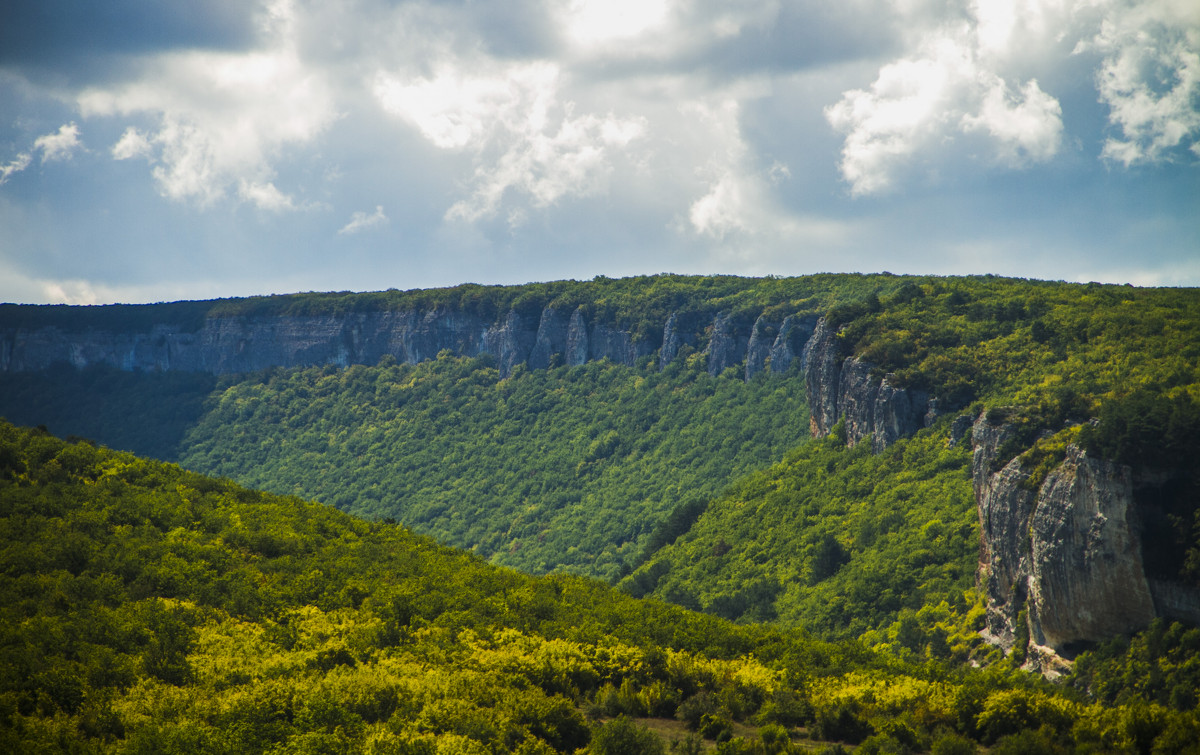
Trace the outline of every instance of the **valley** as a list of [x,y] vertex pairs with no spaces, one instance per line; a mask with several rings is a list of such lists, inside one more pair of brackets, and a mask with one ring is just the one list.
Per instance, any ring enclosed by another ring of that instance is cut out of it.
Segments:
[[[1200,542],[1195,455],[1200,447],[1200,300],[1195,291],[977,278],[884,276],[753,278],[670,276],[368,294],[316,294],[112,308],[0,307],[0,416],[180,464],[151,476],[202,473],[275,494],[319,502],[362,539],[397,530],[470,552],[469,567],[539,592],[538,621],[561,613],[563,596],[583,589],[582,605],[613,605],[604,629],[570,641],[618,637],[636,647],[754,660],[764,669],[723,674],[784,674],[785,686],[761,686],[755,705],[727,701],[720,681],[701,684],[723,719],[832,735],[821,705],[850,705],[866,723],[857,731],[919,752],[952,735],[995,746],[1005,737],[1069,736],[1102,750],[1135,745],[1121,723],[1135,700],[1154,706],[1157,736],[1195,726],[1193,626],[1200,620]],[[358,611],[377,604],[378,584],[416,584],[364,563],[349,570],[315,566],[341,598],[290,591],[259,610],[235,607],[260,598],[150,584],[113,601],[174,600],[218,610],[183,609],[192,625],[227,636],[235,616],[265,628],[304,605]],[[542,689],[607,716],[680,715],[688,687],[676,678],[593,671],[604,684]],[[325,560],[334,543],[304,546],[272,525],[220,537],[239,557]],[[929,675],[952,674],[955,701],[904,733],[882,725],[882,694],[909,716]],[[51,457],[22,451],[5,498],[10,528],[30,519],[11,508],[21,487],[98,480],[97,472],[46,472]],[[1013,730],[989,729],[980,685],[1007,696],[1041,695]],[[732,646],[681,644],[679,628],[638,636],[660,620],[632,618],[666,606],[694,631],[730,633]],[[111,573],[116,566],[96,560],[113,525],[98,525],[68,571]],[[783,688],[810,701],[792,718],[772,719],[757,705]],[[493,650],[505,621],[503,610],[469,620]],[[464,660],[480,647],[456,627],[445,636]],[[158,529],[177,538],[209,525],[194,517]],[[356,639],[349,655],[368,666],[384,657]],[[186,483],[239,499],[227,481]],[[1115,690],[1099,670],[1119,667],[1127,681]],[[230,555],[195,551],[202,564],[229,563]],[[50,575],[60,566],[34,559],[26,572]],[[561,635],[539,622],[533,646]],[[950,714],[965,694],[984,708]],[[1059,680],[1058,687],[1035,687],[1033,671]],[[48,443],[7,431],[19,447]],[[64,510],[35,521],[75,521]]]

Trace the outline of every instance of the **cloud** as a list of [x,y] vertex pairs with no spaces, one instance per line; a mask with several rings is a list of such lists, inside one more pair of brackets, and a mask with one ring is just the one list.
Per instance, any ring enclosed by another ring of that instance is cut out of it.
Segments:
[[74,122],[62,125],[58,131],[39,136],[34,140],[32,151],[21,152],[6,165],[0,166],[0,185],[6,183],[14,175],[27,169],[32,162],[36,152],[41,152],[41,163],[66,160],[73,156],[74,151],[82,147],[79,137],[79,128]]
[[389,219],[383,210],[382,206],[377,205],[374,213],[369,215],[365,212],[361,211],[357,211],[353,213],[350,221],[338,231],[338,235],[348,235],[357,233],[377,226],[389,224]]
[[1090,42],[1079,47],[1080,52],[1091,48],[1102,52],[1104,57],[1096,78],[1101,100],[1110,107],[1110,122],[1121,134],[1105,140],[1102,157],[1126,165],[1164,160],[1178,147],[1188,144],[1191,151],[1200,157],[1200,39],[1200,5],[1178,0],[1149,0],[1138,4],[1115,3],[1105,17],[1100,30]]
[[565,34],[572,43],[585,47],[606,45],[640,36],[648,32],[661,29],[668,19],[671,4],[665,0],[571,0],[562,10],[562,18]]
[[[1035,78],[1025,82],[1016,91],[981,58],[978,31],[967,24],[943,28],[925,38],[918,53],[883,66],[869,90],[846,91],[839,102],[824,109],[831,126],[846,134],[839,169],[854,195],[874,194],[892,187],[900,173],[914,160],[938,152],[943,154],[962,134],[979,133],[990,137],[987,147],[993,161],[1011,166],[1051,159],[1059,149],[1062,130],[1061,107],[1057,100],[1041,90]],[[998,33],[992,31],[989,44],[997,44]]]
[[828,122],[845,136],[839,168],[853,195],[877,194],[895,186],[915,164],[942,165],[981,158],[993,164],[1013,168],[1051,160],[1060,152],[1063,136],[1063,109],[1058,97],[1042,88],[1038,79],[1060,78],[1070,52],[1101,55],[1094,82],[1101,101],[1109,107],[1108,122],[1115,133],[1106,140],[1098,157],[1127,166],[1170,158],[1184,146],[1200,156],[1200,5],[1186,0],[968,0],[957,9],[964,20],[952,21],[932,5],[896,0],[893,7],[911,29],[908,53],[883,65],[869,88],[849,90],[825,111]]
[[82,146],[79,140],[79,127],[74,123],[64,124],[57,132],[38,137],[34,143],[34,148],[42,150],[42,162],[70,159],[74,150]]
[[147,136],[134,127],[129,126],[111,150],[111,154],[114,160],[124,160],[139,157],[150,157],[153,153],[153,146]]
[[965,114],[961,121],[964,132],[985,131],[996,141],[993,147],[998,160],[1011,166],[1020,166],[1030,162],[1044,162],[1054,157],[1060,145],[1063,126],[1061,118],[1062,108],[1058,101],[1041,90],[1035,78],[1025,83],[1019,95],[1012,93],[1003,80],[995,76],[983,96],[978,115]]
[[776,187],[792,180],[791,168],[777,160],[762,168],[756,162],[756,156],[741,131],[742,108],[737,99],[728,99],[715,104],[691,103],[683,108],[687,121],[693,129],[707,133],[705,143],[711,150],[709,161],[698,170],[707,179],[705,192],[688,206],[686,225],[678,222],[676,229],[695,239],[702,239],[711,244],[710,255],[724,264],[735,264],[745,271],[768,272],[797,248],[839,248],[849,239],[850,231],[843,222],[804,215],[783,205],[776,195]]
[[238,183],[238,197],[250,202],[260,209],[276,212],[297,210],[297,206],[293,198],[284,194],[271,182],[254,182],[243,179]]
[[[559,67],[549,62],[502,64],[497,61],[486,61],[461,69],[448,63],[433,77],[408,80],[383,72],[377,76],[373,92],[384,110],[410,123],[433,145],[444,150],[473,152],[475,170],[469,182],[469,196],[451,205],[445,219],[472,222],[496,216],[511,189],[536,208],[545,208],[565,196],[587,196],[602,192],[615,155],[645,134],[646,124],[642,118],[590,113],[577,114],[574,102],[559,102]],[[510,207],[509,223],[520,224],[525,216],[521,207]]]
[[6,165],[0,167],[0,186],[5,183],[15,174],[25,170],[32,163],[32,154],[27,153],[20,153],[11,161]]
[[237,53],[190,50],[164,53],[149,60],[144,76],[118,85],[85,89],[76,99],[84,117],[149,119],[154,125],[143,130],[130,125],[110,151],[114,159],[148,158],[161,193],[170,199],[208,206],[230,196],[269,211],[293,210],[301,206],[276,186],[273,163],[289,147],[307,145],[323,133],[337,116],[330,87],[321,72],[306,65],[295,43],[294,13],[289,3],[277,2],[262,26],[265,44],[261,49]]

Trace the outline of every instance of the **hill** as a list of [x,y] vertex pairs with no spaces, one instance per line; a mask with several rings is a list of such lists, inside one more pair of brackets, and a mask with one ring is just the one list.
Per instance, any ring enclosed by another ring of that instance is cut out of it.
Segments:
[[[795,622],[834,636],[866,635],[873,642],[927,646],[970,612],[973,562],[992,641],[1050,670],[1079,646],[1141,629],[1158,617],[1200,622],[1200,545],[1194,460],[1200,442],[1200,299],[1195,291],[1002,279],[877,276],[773,279],[655,277],[355,295],[317,294],[178,306],[157,326],[146,310],[108,312],[89,331],[87,310],[7,309],[5,381],[30,380],[18,371],[67,353],[105,364],[161,367],[160,381],[189,368],[221,373],[206,401],[186,401],[178,419],[167,416],[174,457],[197,469],[320,499],[371,517],[390,517],[507,564],[533,571],[564,569],[624,580],[623,587],[740,619]],[[121,388],[82,405],[132,405],[133,391]],[[804,448],[805,416],[813,435],[833,440]],[[232,368],[281,364],[246,377]],[[97,371],[96,384],[121,382]]]
[[[162,464],[0,423],[0,746],[11,752],[217,753],[302,752],[439,753],[666,752],[666,738],[693,752],[716,741],[725,753],[799,752],[805,737],[862,744],[862,752],[971,751],[982,741],[995,752],[1126,751],[1185,752],[1200,732],[1196,714],[1162,706],[1133,684],[1102,691],[1124,699],[1102,705],[998,665],[987,671],[915,663],[785,630],[740,626],[656,602],[636,601],[598,583],[563,575],[535,578],[492,566],[390,524],[364,522],[318,504],[251,491]],[[1194,635],[1165,626],[1153,640],[1166,656],[1196,644]],[[1122,651],[1114,648],[1102,662],[1122,663]]]

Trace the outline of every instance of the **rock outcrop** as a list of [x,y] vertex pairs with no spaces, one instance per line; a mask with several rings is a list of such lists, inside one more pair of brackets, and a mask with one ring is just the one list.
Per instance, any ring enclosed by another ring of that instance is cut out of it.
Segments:
[[565,359],[568,343],[569,319],[561,311],[551,307],[547,307],[543,310],[532,349],[527,361],[529,367],[535,369],[543,369],[551,366],[555,356],[562,355]]
[[[575,367],[600,358],[629,366],[657,351],[661,368],[673,361],[685,346],[696,348],[704,327],[696,313],[674,313],[664,325],[662,346],[634,338],[633,332],[603,321],[590,321],[581,306],[570,313],[548,306],[537,316],[512,310],[496,321],[445,306],[423,311],[408,310],[364,312],[323,316],[211,316],[189,330],[177,325],[155,324],[145,332],[87,329],[68,331],[52,325],[41,327],[7,326],[0,320],[0,371],[37,371],[62,362],[77,367],[104,365],[126,370],[156,371],[177,370],[223,374],[256,371],[272,367],[374,364],[387,354],[406,364],[433,359],[442,351],[469,357],[492,354],[502,375],[508,375],[521,363],[538,370],[559,363]],[[717,374],[731,366],[748,363],[747,378],[757,374],[770,362],[772,373],[784,372],[807,342],[815,317],[787,318],[778,330],[761,318],[752,332],[738,326],[729,314],[721,314],[713,318],[707,346],[710,373]]]
[[777,339],[778,329],[777,324],[767,320],[765,315],[760,315],[752,327],[746,350],[744,370],[745,380],[749,381],[756,375],[764,371],[767,367],[773,346]]
[[715,317],[713,321],[707,352],[708,359],[707,366],[709,374],[714,376],[719,374],[727,368],[737,365],[746,357],[749,338],[734,328],[732,317],[726,313]]
[[820,319],[815,315],[802,316],[788,315],[778,327],[777,335],[769,350],[770,369],[772,373],[779,374],[787,372],[798,359],[801,371],[808,368],[804,357],[807,353],[806,347]]
[[660,370],[665,369],[668,364],[675,360],[684,346],[694,346],[694,334],[683,324],[681,315],[677,312],[671,314],[664,325],[663,342],[660,351],[659,366]]
[[587,326],[581,308],[576,308],[571,317],[568,325],[565,358],[568,366],[580,366],[586,363],[589,357],[589,342]]
[[892,375],[877,376],[872,363],[843,355],[837,335],[822,318],[817,324],[802,354],[806,369],[806,382],[810,411],[810,428],[814,437],[822,437],[828,434],[839,420],[844,419],[847,439],[851,446],[870,436],[875,452],[881,451],[901,438],[906,437],[931,424],[937,417],[937,410],[931,411],[931,400],[926,392],[894,386]]
[[608,359],[615,363],[633,367],[639,357],[649,354],[653,351],[649,344],[634,341],[629,332],[613,328],[603,323],[594,323],[589,333],[589,357],[593,360]]
[[1011,431],[1007,426],[992,424],[984,413],[972,426],[974,485],[980,525],[980,554],[978,582],[987,597],[987,638],[1009,652],[1024,637],[1036,648],[1031,657],[1037,666],[1054,668],[1051,657],[1074,643],[1096,641],[1144,628],[1158,613],[1144,566],[1130,469],[1090,457],[1081,449],[1069,445],[1065,459],[1034,490],[1018,456],[994,472],[997,455]]

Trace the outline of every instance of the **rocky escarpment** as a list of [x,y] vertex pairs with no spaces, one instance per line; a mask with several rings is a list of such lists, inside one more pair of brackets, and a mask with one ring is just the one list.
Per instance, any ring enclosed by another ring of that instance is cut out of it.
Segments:
[[802,355],[806,368],[806,385],[809,399],[811,432],[816,437],[825,437],[838,421],[844,419],[847,441],[853,445],[870,436],[875,452],[881,451],[896,441],[932,424],[938,415],[937,403],[925,392],[895,386],[893,375],[876,376],[873,364],[845,354],[837,333],[823,318],[816,325]]
[[494,322],[471,313],[443,307],[426,310],[379,311],[323,316],[219,316],[206,318],[198,329],[189,330],[176,325],[157,324],[144,331],[64,330],[57,327],[0,327],[0,371],[36,371],[61,363],[77,366],[104,365],[127,370],[158,371],[178,370],[221,374],[257,371],[273,367],[372,364],[389,355],[402,362],[413,363],[435,358],[442,351],[469,357],[492,354],[503,376],[522,364],[538,370],[557,364],[577,366],[593,360],[607,359],[629,367],[658,350],[660,368],[677,358],[685,346],[693,350],[705,341],[709,372],[714,375],[744,362],[746,379],[763,372],[780,373],[790,368],[812,332],[816,316],[788,317],[779,324],[761,316],[752,328],[741,325],[727,312],[705,318],[695,313],[675,313],[663,325],[662,348],[615,324],[589,318],[583,309],[543,308],[540,313],[512,310]]
[[1183,617],[1170,601],[1195,608],[1194,597],[1178,599],[1182,586],[1155,583],[1148,577],[1143,558],[1141,528],[1130,467],[1090,457],[1082,449],[1069,445],[1064,461],[1034,488],[1018,456],[997,469],[998,455],[1012,429],[989,421],[985,412],[972,427],[974,486],[980,524],[980,552],[978,582],[987,599],[987,638],[1008,652],[1028,641],[1028,665],[1052,674],[1062,667],[1061,654],[1075,643],[1097,641],[1142,629],[1158,615]]

